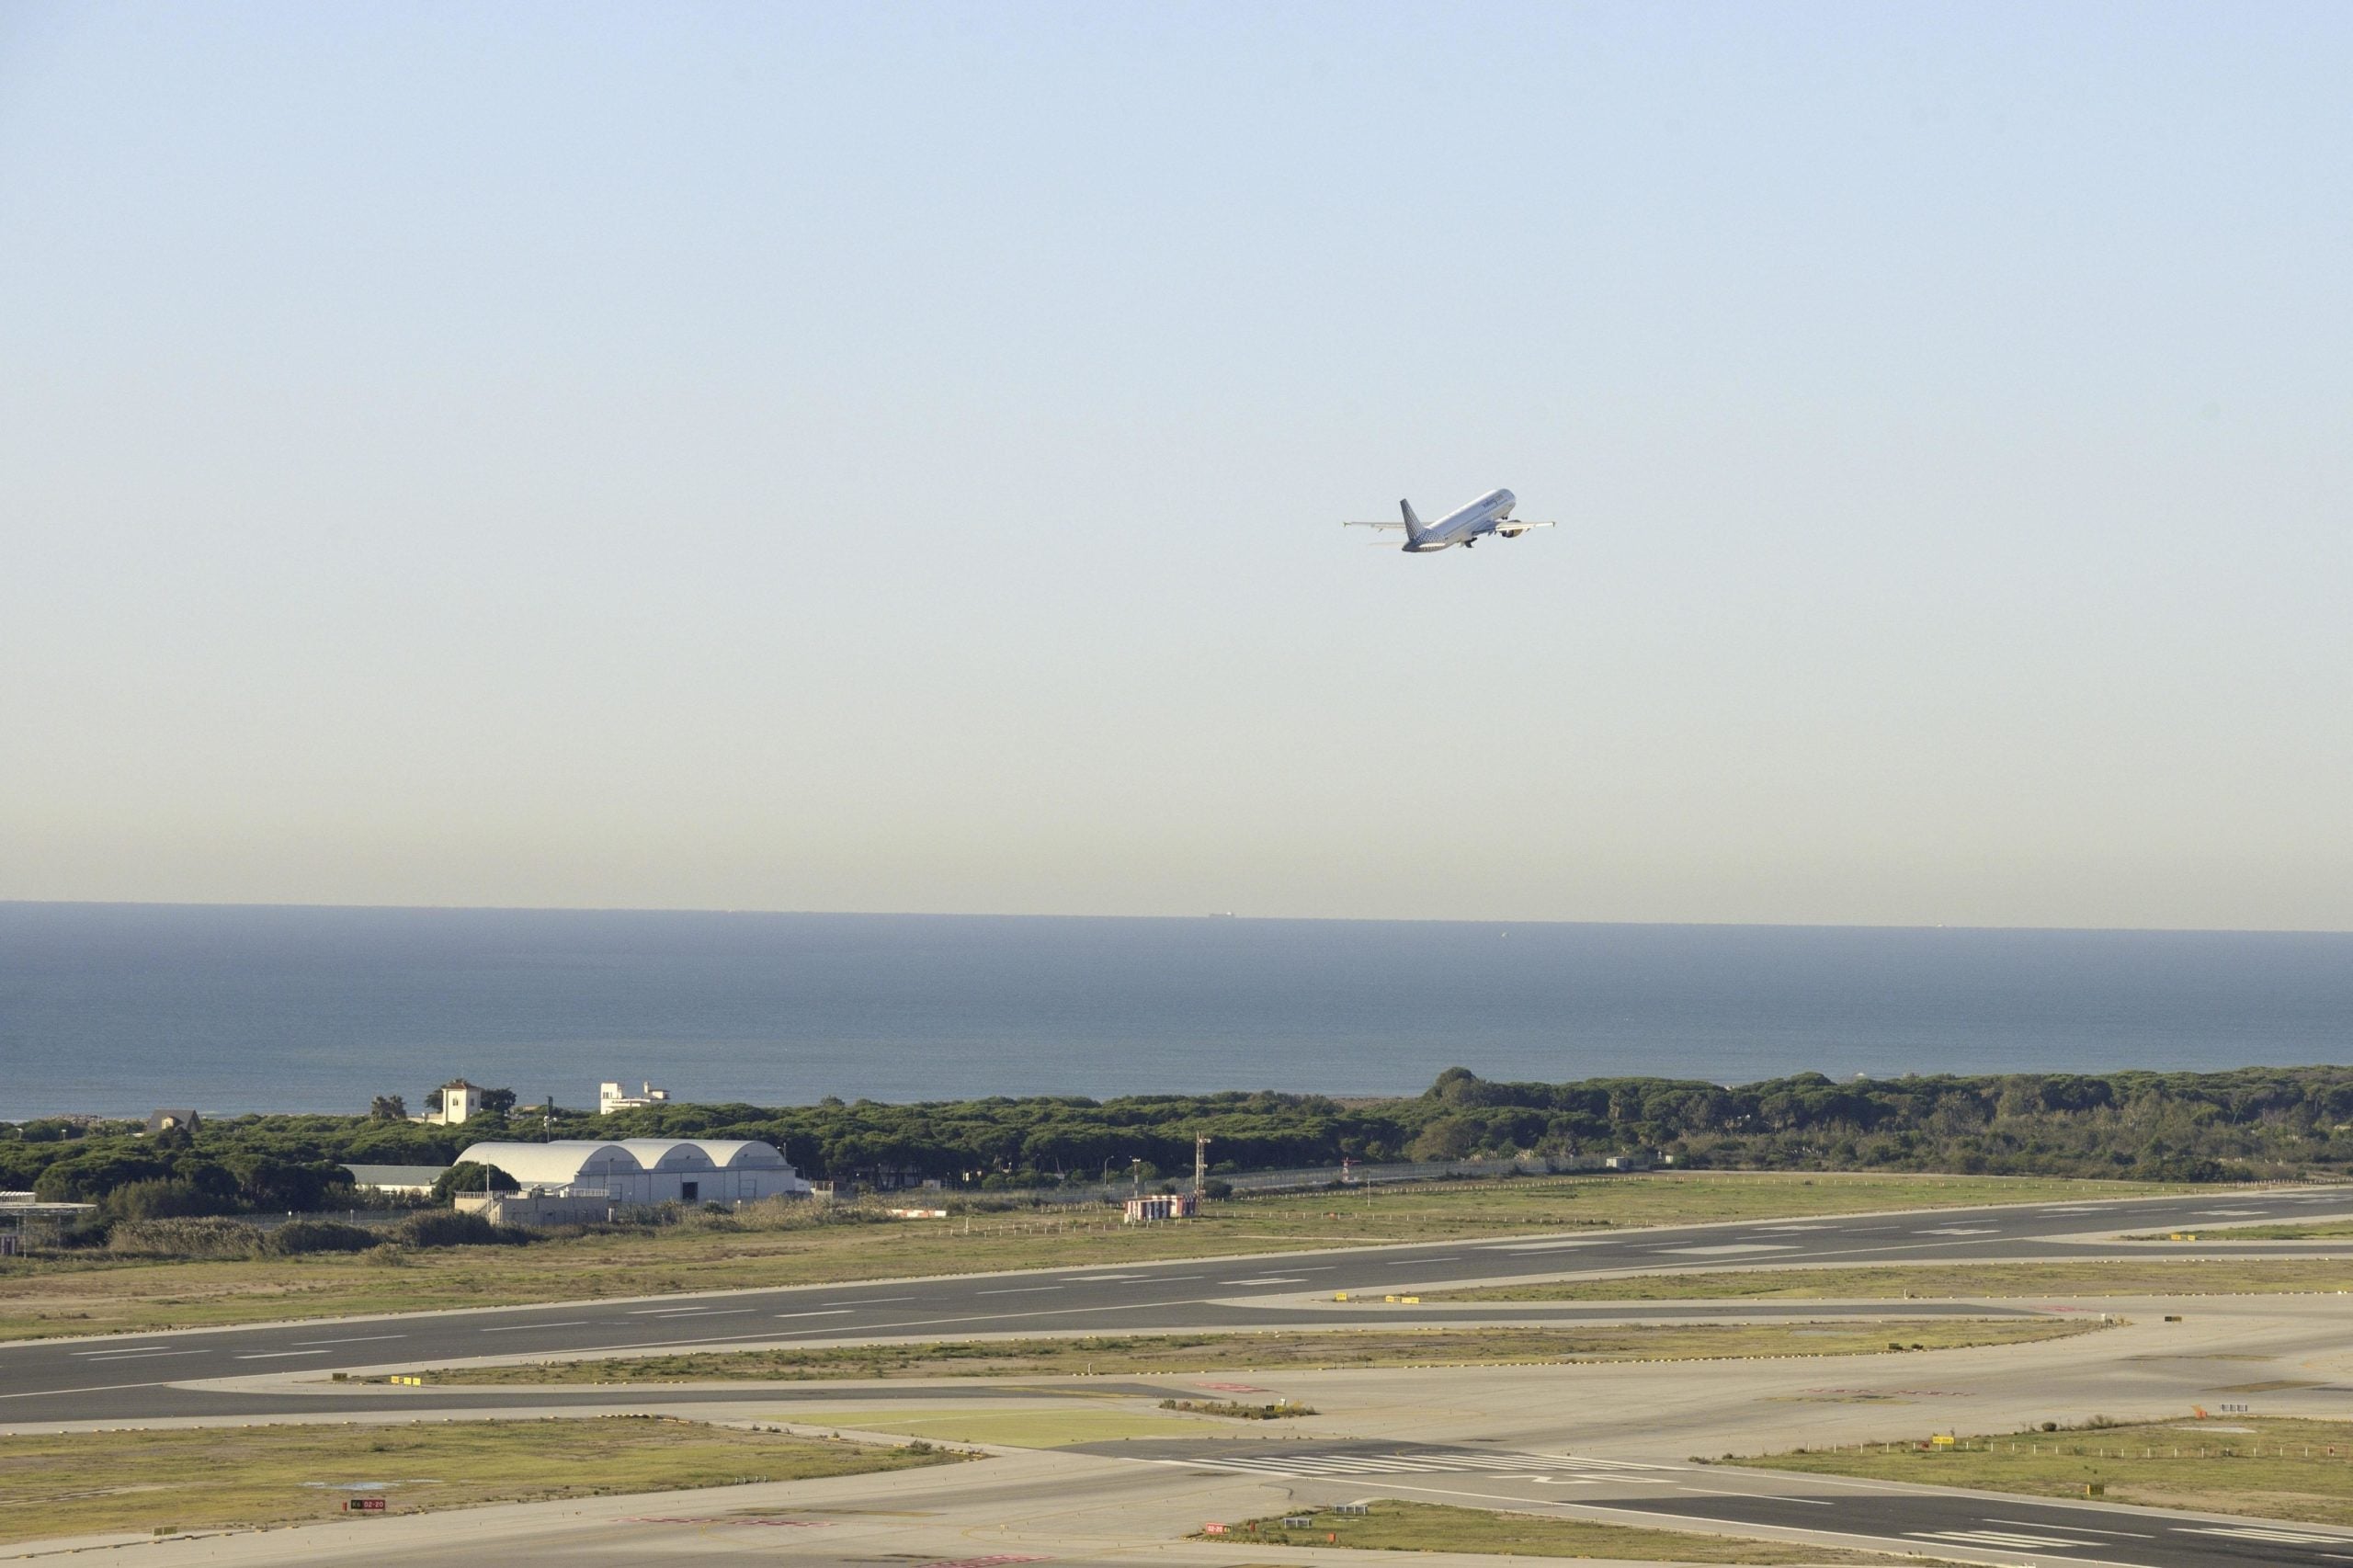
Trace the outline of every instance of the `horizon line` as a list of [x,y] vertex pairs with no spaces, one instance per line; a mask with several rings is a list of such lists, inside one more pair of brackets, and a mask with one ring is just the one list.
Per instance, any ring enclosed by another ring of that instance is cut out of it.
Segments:
[[2346,937],[2353,930],[2304,926],[2098,926],[1916,922],[1566,919],[1542,917],[1287,915],[1215,911],[1145,914],[1050,912],[796,909],[698,905],[434,903],[231,900],[51,899],[0,897],[0,908],[300,911],[357,913],[708,915],[791,918],[1178,922],[1227,920],[1275,924],[1438,925],[1518,926],[1604,926],[1680,929],[2173,935]]

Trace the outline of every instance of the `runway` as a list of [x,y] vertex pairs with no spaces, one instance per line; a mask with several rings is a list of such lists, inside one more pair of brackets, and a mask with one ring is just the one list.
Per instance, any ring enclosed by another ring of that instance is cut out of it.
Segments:
[[2353,1531],[2244,1519],[2172,1518],[2150,1511],[1963,1494],[1707,1466],[1414,1444],[1237,1443],[1122,1444],[1083,1449],[1190,1469],[1224,1470],[1294,1482],[1301,1506],[1324,1507],[1372,1495],[1462,1506],[1575,1513],[1635,1525],[1671,1526],[1700,1521],[1846,1538],[1851,1546],[1937,1552],[1957,1550],[2032,1553],[2035,1561],[2096,1563],[2122,1568],[2195,1568],[2219,1562],[2335,1568],[2353,1558]]
[[[1586,1305],[1332,1302],[1335,1293],[1376,1297],[1483,1282],[1685,1268],[1884,1262],[2097,1258],[2136,1248],[2097,1239],[2104,1233],[2307,1218],[2353,1208],[2353,1189],[2276,1189],[2158,1199],[1953,1210],[1415,1244],[1151,1264],[426,1313],[0,1345],[0,1425],[193,1414],[174,1385],[267,1373],[429,1368],[486,1358],[533,1358],[757,1344],[1205,1328],[1436,1325],[1478,1322],[1683,1321],[1711,1317],[1823,1316],[1860,1310],[1797,1302],[1719,1307],[1669,1302]],[[2347,1250],[2339,1244],[2235,1244],[2232,1256],[2332,1256]],[[1954,1308],[1912,1301],[1900,1310],[1933,1313]],[[226,1415],[242,1408],[211,1401],[202,1409]]]
[[[2214,1563],[2329,1568],[2353,1561],[2353,1532],[1695,1465],[1688,1451],[1761,1451],[1828,1434],[1850,1441],[1899,1408],[1989,1431],[2112,1388],[2170,1413],[2215,1386],[2216,1367],[2266,1358],[2337,1368],[2340,1314],[2316,1299],[2222,1298],[2188,1325],[2143,1321],[2081,1341],[1847,1361],[1838,1372],[1804,1361],[1254,1375],[1329,1413],[1312,1433],[1229,1440],[1173,1437],[1007,1456],[948,1472],[886,1478],[895,1503],[929,1489],[957,1500],[903,1540],[872,1521],[758,1531],[761,1555],[833,1562],[853,1529],[876,1531],[901,1561],[958,1561],[957,1540],[1001,1541],[1005,1521],[1063,1519],[1027,1553],[1067,1563],[1192,1551],[1170,1543],[1199,1520],[1376,1495],[1927,1552],[1981,1562],[2172,1568]],[[846,1429],[858,1408],[886,1429],[892,1409],[1112,1400],[1132,1409],[1199,1390],[1186,1377],[676,1387],[412,1388],[331,1381],[328,1373],[690,1347],[1189,1329],[1654,1322],[2042,1312],[2061,1303],[1822,1302],[1389,1303],[1377,1298],[1480,1282],[1778,1265],[2206,1256],[2346,1256],[2345,1244],[2120,1244],[2111,1235],[2353,1213],[2353,1188],[2281,1188],[2157,1199],[1938,1210],[1540,1236],[292,1324],[0,1346],[0,1426],[415,1417],[652,1408],[789,1423],[805,1410]],[[417,1537],[333,1527],[292,1532],[322,1561],[435,1562],[447,1546],[517,1525],[511,1563],[733,1559],[752,1547],[736,1510],[864,1492],[857,1481],[740,1488],[628,1514],[555,1504],[416,1517]],[[2342,1415],[2351,1366],[2312,1374],[2276,1399],[2279,1413]],[[156,1562],[264,1562],[250,1550],[284,1533],[152,1548]],[[1104,1496],[1102,1531],[1075,1530],[1070,1509]],[[1530,1403],[1539,1390],[1576,1391],[1575,1407]]]

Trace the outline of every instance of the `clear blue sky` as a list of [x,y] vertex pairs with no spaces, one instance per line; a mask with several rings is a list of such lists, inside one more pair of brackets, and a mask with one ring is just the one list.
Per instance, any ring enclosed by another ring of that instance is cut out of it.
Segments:
[[[2353,927],[2353,10],[2342,5],[828,6],[14,5],[0,20],[0,897],[2223,926]],[[1448,506],[1502,483],[1561,530],[1422,560],[1369,550],[1336,520]]]

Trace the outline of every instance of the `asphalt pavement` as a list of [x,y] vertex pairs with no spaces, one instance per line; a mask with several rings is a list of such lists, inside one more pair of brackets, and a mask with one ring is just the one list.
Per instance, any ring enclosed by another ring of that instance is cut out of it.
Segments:
[[[1508,1278],[1568,1278],[1625,1271],[1824,1264],[2097,1258],[2127,1251],[2102,1233],[2253,1223],[2353,1210],[2353,1190],[2285,1187],[2141,1199],[1915,1211],[1427,1244],[654,1298],[409,1314],[0,1345],[0,1425],[262,1411],[223,1392],[193,1403],[178,1385],[268,1373],[430,1368],[487,1358],[534,1358],[756,1344],[1208,1328],[1444,1325],[1449,1323],[1677,1321],[1987,1311],[1923,1301],[1853,1308],[1820,1303],[1388,1304],[1377,1298]],[[2234,1256],[2342,1254],[2342,1244],[2234,1244]],[[1336,1303],[1337,1292],[1371,1300]]]
[[1092,1446],[1079,1449],[1202,1471],[1226,1471],[1290,1482],[1302,1512],[1373,1496],[1490,1509],[1566,1513],[1627,1524],[1676,1528],[1704,1524],[1847,1538],[1847,1545],[1881,1550],[1991,1551],[2041,1564],[2085,1563],[2120,1568],[2198,1568],[2217,1563],[2333,1568],[2353,1560],[2353,1530],[2186,1515],[2135,1508],[2009,1497],[1688,1463],[1644,1462],[1439,1445],[1313,1442],[1197,1441]]
[[[1185,1329],[1654,1322],[2039,1312],[2033,1303],[1897,1302],[1413,1303],[1381,1300],[1474,1283],[1668,1270],[1859,1263],[2216,1256],[2215,1247],[2118,1243],[2114,1233],[2193,1230],[2353,1212],[2353,1190],[2285,1187],[2164,1198],[1812,1218],[1431,1244],[336,1320],[0,1346],[0,1426],[74,1423],[581,1410],[745,1404],[745,1388],[406,1387],[331,1381],[326,1374],[693,1347]],[[1106,1523],[1082,1551],[976,1554],[974,1562],[1127,1556],[1124,1540],[1166,1540],[1175,1525],[1154,1515],[1219,1496],[1259,1508],[1385,1496],[1931,1553],[1988,1562],[2139,1568],[2261,1564],[2325,1568],[2353,1562],[2353,1531],[1752,1471],[1648,1456],[1574,1454],[1531,1444],[1484,1447],[1326,1434],[1321,1437],[1142,1440],[996,1461],[962,1475],[923,1482],[958,1492],[957,1540],[1001,1540],[1004,1525],[1099,1494]],[[735,1557],[740,1516],[625,1517],[592,1526],[571,1506],[438,1516],[437,1540],[462,1541],[514,1526],[513,1562],[599,1560],[608,1547],[634,1561]],[[1195,1389],[1131,1378],[888,1386],[817,1383],[760,1386],[765,1419],[791,1420],[791,1406],[1108,1397],[1143,1401]],[[219,1537],[158,1551],[158,1561],[243,1561],[250,1538]],[[2220,1256],[2345,1256],[2343,1244],[2232,1244]],[[1588,1392],[1631,1376],[1654,1398],[1663,1370],[1620,1367],[1588,1379]],[[424,1562],[434,1554],[415,1538],[349,1560]],[[802,1561],[840,1559],[795,1550],[779,1523],[766,1551]],[[313,1549],[361,1545],[360,1536],[298,1531]],[[1506,1410],[1458,1377],[1448,1397]],[[2306,1400],[2333,1392],[2315,1378],[2299,1384]],[[1118,1475],[1165,1477],[1138,1491]]]

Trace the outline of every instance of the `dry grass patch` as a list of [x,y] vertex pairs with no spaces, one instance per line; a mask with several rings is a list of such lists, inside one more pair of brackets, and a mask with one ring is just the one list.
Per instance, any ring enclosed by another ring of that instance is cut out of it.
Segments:
[[2112,1262],[1929,1264],[1691,1271],[1424,1291],[1425,1301],[1522,1302],[1745,1299],[1836,1300],[1967,1299],[2312,1292],[2353,1290],[2353,1258],[2254,1258],[2216,1260],[2142,1257]]
[[201,1529],[338,1518],[348,1497],[382,1496],[390,1512],[409,1513],[488,1504],[819,1478],[935,1465],[963,1457],[926,1446],[886,1448],[718,1426],[663,1416],[439,1423],[415,1426],[309,1425],[109,1432],[0,1437],[0,1540],[24,1540],[68,1535]]
[[[2220,1227],[2200,1226],[2184,1233],[2194,1233],[2200,1242],[2326,1240],[2353,1239],[2353,1221],[2343,1220],[2329,1221],[2295,1222]],[[2131,1237],[2138,1241],[2172,1241],[2173,1233],[2154,1233]]]
[[1726,1358],[1771,1356],[1838,1356],[2035,1343],[2096,1331],[2105,1325],[2083,1318],[1910,1319],[1545,1329],[1512,1328],[1204,1333],[855,1346],[833,1345],[732,1352],[705,1352],[435,1370],[422,1374],[430,1383],[516,1384],[927,1379],[963,1377],[1354,1369],[1438,1365]]
[[2109,1424],[2051,1432],[2031,1430],[1966,1438],[1949,1449],[1928,1447],[1928,1431],[1854,1449],[1806,1450],[1729,1461],[1755,1467],[2047,1496],[2082,1496],[2087,1484],[2100,1486],[2108,1500],[2142,1506],[2353,1526],[2353,1422],[2234,1417],[2224,1420]]
[[1564,1517],[1506,1513],[1381,1499],[1363,1517],[1313,1511],[1305,1528],[1286,1528],[1280,1516],[1232,1523],[1223,1536],[1198,1534],[1190,1539],[1237,1544],[1337,1546],[1375,1550],[1434,1551],[1713,1564],[1793,1565],[1918,1565],[1921,1558],[1597,1522]]

